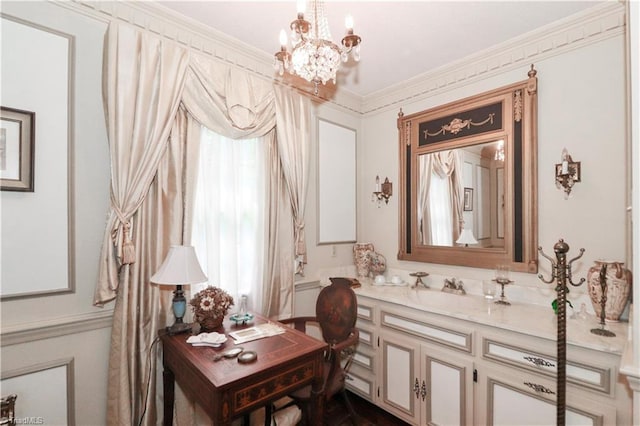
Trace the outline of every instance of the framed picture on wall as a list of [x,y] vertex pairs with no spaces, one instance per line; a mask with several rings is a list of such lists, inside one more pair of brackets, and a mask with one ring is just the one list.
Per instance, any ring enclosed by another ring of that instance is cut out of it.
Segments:
[[35,134],[35,113],[6,107],[0,107],[0,189],[6,191],[13,191],[34,192],[34,156]]
[[471,188],[464,188],[464,201],[463,210],[466,211],[473,211],[473,189]]

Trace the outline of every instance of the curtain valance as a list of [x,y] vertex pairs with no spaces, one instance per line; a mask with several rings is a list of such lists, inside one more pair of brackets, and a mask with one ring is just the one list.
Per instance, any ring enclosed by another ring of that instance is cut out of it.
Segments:
[[130,238],[135,226],[133,218],[144,198],[155,175],[180,104],[199,122],[219,134],[235,139],[262,136],[274,130],[279,123],[276,134],[287,185],[295,217],[296,255],[305,257],[306,253],[304,237],[304,202],[307,184],[309,132],[309,100],[296,92],[263,80],[245,71],[198,56],[175,43],[141,32],[129,25],[112,22],[108,30],[105,50],[104,83],[104,94],[111,162],[111,208],[103,241],[99,278],[93,303],[101,305],[114,299],[118,288],[120,267],[136,261],[136,251]]

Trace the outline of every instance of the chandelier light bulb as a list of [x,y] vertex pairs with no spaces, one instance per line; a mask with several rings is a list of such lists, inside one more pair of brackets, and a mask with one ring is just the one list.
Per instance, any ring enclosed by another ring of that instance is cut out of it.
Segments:
[[354,22],[353,17],[350,15],[346,15],[345,20],[345,25],[348,31],[351,33],[353,32]]
[[282,49],[286,49],[287,43],[287,37],[286,33],[284,29],[281,29],[279,40],[280,40],[280,44]]
[[297,12],[298,16],[303,15],[304,15],[306,8],[306,1],[304,0],[298,0],[297,3]]

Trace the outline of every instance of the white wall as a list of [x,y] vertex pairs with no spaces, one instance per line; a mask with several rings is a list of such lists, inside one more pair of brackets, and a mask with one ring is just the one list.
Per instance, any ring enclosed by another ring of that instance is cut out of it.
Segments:
[[[3,18],[1,27],[2,35],[1,87],[0,104],[5,107],[34,112],[35,136],[36,141],[33,153],[34,191],[28,192],[0,191],[0,204],[2,208],[0,235],[2,243],[2,268],[0,272],[1,292],[2,297],[45,291],[62,291],[73,288],[73,276],[67,272],[72,264],[68,255],[72,236],[69,232],[68,188],[72,185],[72,178],[68,172],[69,148],[72,144],[68,129],[71,118],[68,113],[71,75],[73,41],[72,37],[24,22]],[[39,268],[25,268],[23,260],[30,257],[39,259]]]
[[[317,166],[317,154],[318,150],[317,139],[317,120],[322,119],[356,131],[356,158],[358,162],[356,166],[358,193],[362,182],[361,171],[362,165],[360,161],[362,153],[362,146],[366,143],[364,139],[360,115],[327,103],[315,103],[312,112],[312,140],[309,179],[309,187],[307,197],[307,204],[305,216],[305,229],[307,241],[308,263],[305,268],[305,277],[297,277],[296,282],[304,282],[309,279],[314,280],[320,275],[322,270],[345,266],[353,264],[353,243],[346,243],[323,245],[318,245],[318,235],[317,218],[318,210],[317,177],[318,173]],[[370,205],[362,205],[359,198],[356,207],[357,218],[356,223],[356,234],[360,235],[361,212]],[[369,185],[373,191],[375,179],[375,173],[368,181]],[[369,199],[368,204],[373,205]]]
[[[68,388],[59,388],[55,391],[71,395],[73,411],[68,418],[80,424],[106,424],[106,395],[111,306],[100,308],[92,306],[93,294],[98,274],[98,262],[109,200],[109,160],[101,93],[102,49],[106,23],[68,10],[49,2],[3,2],[1,13],[71,35],[74,39],[75,49],[72,135],[75,146],[70,154],[75,180],[70,190],[75,202],[74,220],[71,225],[75,248],[69,255],[75,257],[75,292],[48,296],[4,300],[0,303],[2,340],[1,370],[3,378],[61,359],[71,359],[73,381]],[[14,194],[8,199],[3,192],[3,201],[7,200],[6,208],[15,207],[20,218],[18,223],[6,216],[3,203],[2,230],[30,224],[51,224],[49,215],[54,205],[49,202],[34,207],[27,203],[20,204],[22,196]],[[66,130],[66,122],[52,123],[45,106],[53,100],[47,96],[51,90],[41,90],[39,98],[45,108],[35,112],[37,123],[45,126],[36,131],[36,150],[40,155],[55,143],[50,137],[56,125]],[[46,196],[64,199],[62,210],[66,205],[66,183],[62,181],[38,182],[54,158],[37,156],[35,197]],[[66,242],[54,240],[45,228],[30,241],[34,246],[47,245],[56,254],[66,258]],[[21,265],[26,270],[42,270],[51,256],[34,249],[22,254]],[[22,382],[19,375],[2,382],[2,397],[12,392],[12,387]],[[18,246],[20,235],[5,238],[8,234],[3,232],[3,250]],[[15,404],[29,411],[28,394],[21,392]],[[47,417],[47,412],[30,413],[21,409],[22,415]],[[25,71],[23,75],[27,86],[31,79]]]
[[[575,277],[584,277],[595,259],[626,260],[625,199],[626,195],[624,35],[609,38],[536,61],[535,68],[538,72],[538,194],[539,243],[547,253],[553,255],[553,245],[562,237],[571,247],[569,255],[576,255],[581,247],[586,249],[583,259],[575,264]],[[363,137],[359,139],[360,188],[359,201],[361,207],[359,239],[370,241],[387,257],[390,267],[412,271],[421,270],[444,276],[456,276],[473,285],[481,285],[479,280],[493,278],[493,270],[488,270],[398,261],[395,255],[398,249],[398,197],[393,196],[387,208],[378,209],[369,204],[371,175],[389,175],[394,182],[398,182],[399,152],[396,122],[398,109],[367,115],[362,122]],[[402,104],[402,110],[406,115],[526,79],[530,64],[524,63],[519,68],[491,75],[485,79],[419,100]],[[563,147],[567,148],[574,160],[582,162],[582,182],[575,185],[570,200],[564,200],[562,192],[555,188],[553,165],[559,161]],[[516,286],[532,286],[550,303],[556,295],[533,274],[515,273]],[[586,284],[579,288],[572,288],[568,298],[584,300]],[[549,277],[550,264],[541,257],[539,272]],[[592,306],[587,302],[587,309],[592,312]]]

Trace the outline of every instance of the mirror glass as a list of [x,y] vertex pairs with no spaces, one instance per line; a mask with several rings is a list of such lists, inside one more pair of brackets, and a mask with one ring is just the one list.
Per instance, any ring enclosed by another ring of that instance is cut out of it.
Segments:
[[537,272],[537,189],[536,171],[537,149],[536,134],[537,80],[532,66],[528,80],[408,116],[400,112],[398,122],[400,149],[400,244],[398,258],[404,260],[459,265],[492,269],[499,264],[507,264],[512,271]]
[[[418,155],[418,198],[415,211],[418,227],[418,241],[419,245],[453,247],[460,245],[470,248],[504,248],[504,220],[505,216],[504,193],[504,140],[498,140],[460,148]],[[453,179],[447,173],[447,161],[449,157],[462,171]],[[455,216],[461,218],[456,228]]]

